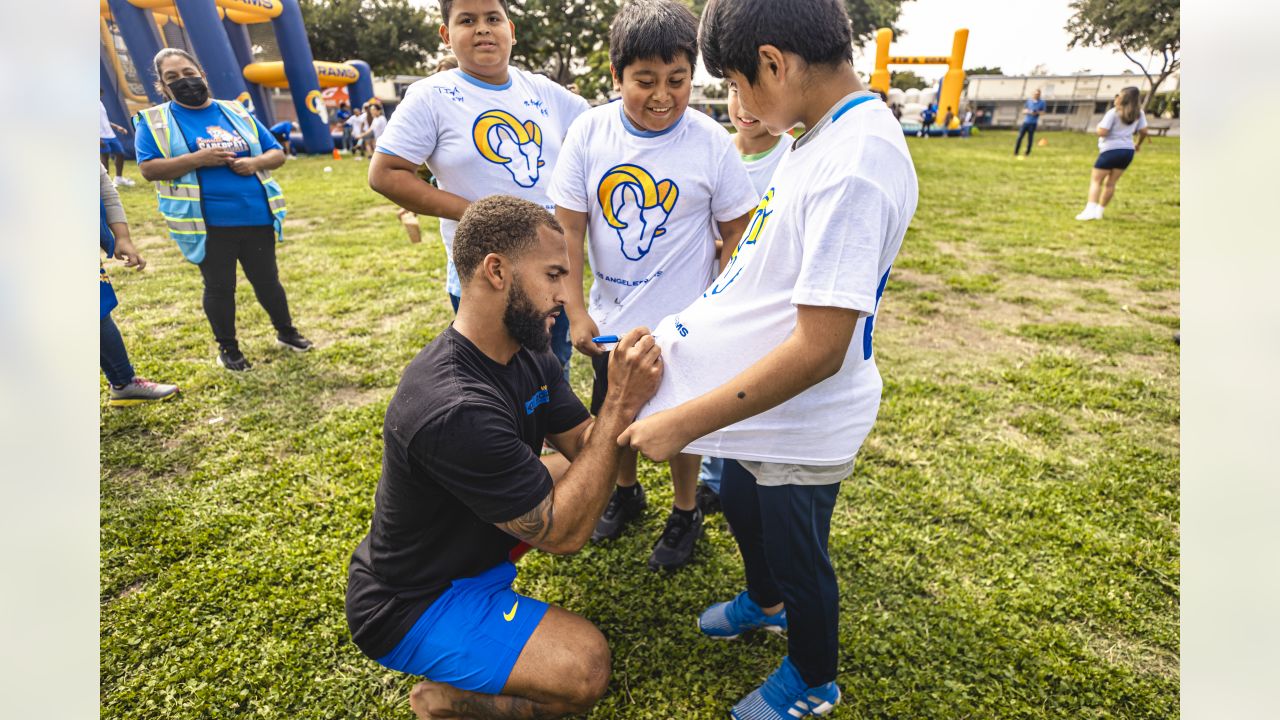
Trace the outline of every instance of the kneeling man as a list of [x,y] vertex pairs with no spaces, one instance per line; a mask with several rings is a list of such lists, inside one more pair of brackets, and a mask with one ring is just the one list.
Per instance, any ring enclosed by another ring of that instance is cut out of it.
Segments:
[[[409,703],[420,718],[509,718],[552,717],[588,711],[605,692],[611,670],[607,641],[592,623],[575,614],[512,591],[516,570],[510,559],[522,543],[554,554],[576,553],[588,540],[610,496],[621,451],[616,440],[656,389],[662,370],[660,352],[647,329],[636,328],[620,341],[609,362],[610,386],[603,411],[593,421],[564,379],[559,361],[549,352],[550,330],[567,296],[568,254],[560,224],[540,206],[511,196],[491,196],[469,205],[457,228],[452,255],[464,286],[457,319],[410,362],[385,415],[382,474],[377,487],[371,530],[352,555],[346,601],[348,624],[359,649],[388,668],[428,678],[413,688]],[[560,456],[539,457],[545,439],[560,451]]]

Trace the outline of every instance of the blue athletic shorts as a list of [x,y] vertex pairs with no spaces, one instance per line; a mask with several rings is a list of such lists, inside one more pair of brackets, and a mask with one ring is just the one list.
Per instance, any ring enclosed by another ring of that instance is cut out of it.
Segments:
[[124,149],[118,138],[100,138],[100,154],[115,154],[124,155]]
[[377,662],[391,669],[451,685],[460,689],[488,694],[501,694],[522,649],[548,609],[546,603],[516,593],[510,587],[518,572],[512,563],[504,562],[475,577],[456,580],[422,615],[394,650]]
[[1095,162],[1094,168],[1107,170],[1114,169],[1127,169],[1131,162],[1134,156],[1134,150],[1128,149],[1115,149],[1105,151],[1099,154]]

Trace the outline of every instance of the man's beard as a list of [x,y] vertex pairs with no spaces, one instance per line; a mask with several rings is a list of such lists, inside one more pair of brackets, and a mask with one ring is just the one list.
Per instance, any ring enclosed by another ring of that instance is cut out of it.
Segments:
[[535,352],[544,352],[550,349],[551,334],[547,324],[548,313],[537,310],[530,298],[523,290],[518,278],[513,278],[510,298],[503,316],[503,323],[510,336],[523,347]]

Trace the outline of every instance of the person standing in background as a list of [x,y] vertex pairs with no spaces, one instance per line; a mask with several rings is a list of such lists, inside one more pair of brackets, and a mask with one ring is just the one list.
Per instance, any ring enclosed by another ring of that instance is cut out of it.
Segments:
[[110,121],[105,106],[101,100],[104,91],[100,90],[100,162],[105,169],[109,172],[108,158],[114,160],[115,168],[114,185],[134,186],[135,182],[130,179],[123,177],[122,172],[124,160],[124,148],[115,133],[120,132],[129,135],[129,130]]
[[1034,135],[1038,125],[1038,119],[1046,108],[1046,103],[1041,97],[1041,90],[1036,88],[1031,99],[1026,100],[1024,106],[1024,119],[1019,131],[1015,145],[1014,155],[1017,156],[1024,136],[1028,139],[1025,155],[1030,155],[1034,142]]
[[[1125,87],[1115,98],[1113,108],[1109,109],[1096,128],[1100,153],[1094,164],[1086,208],[1075,218],[1081,221],[1102,220],[1104,209],[1113,197],[1119,177],[1124,173],[1148,135],[1146,118],[1141,108],[1140,90],[1135,86]],[[1134,138],[1136,133],[1138,137],[1136,144]]]
[[[111,316],[118,303],[113,286],[100,261],[100,367],[109,384],[109,405],[118,407],[168,399],[180,391],[176,385],[156,383],[136,375],[121,335]],[[100,168],[100,248],[110,258],[125,260],[125,268],[133,268],[140,272],[145,268],[146,262],[132,244],[126,217],[115,186],[105,168]]]

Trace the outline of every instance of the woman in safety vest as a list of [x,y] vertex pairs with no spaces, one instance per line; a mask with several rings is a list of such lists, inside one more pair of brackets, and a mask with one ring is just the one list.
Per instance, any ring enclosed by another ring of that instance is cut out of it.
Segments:
[[200,267],[204,282],[203,306],[219,348],[218,363],[230,371],[243,371],[251,368],[236,340],[235,308],[236,262],[240,265],[276,330],[279,346],[298,352],[310,351],[312,344],[293,327],[285,292],[279,280],[274,244],[280,240],[285,208],[284,194],[269,172],[285,163],[285,155],[271,133],[239,103],[212,99],[203,71],[193,56],[181,49],[165,48],[153,58],[158,90],[172,101],[141,111],[135,118],[135,143],[140,174],[156,186],[160,211],[185,258]]

